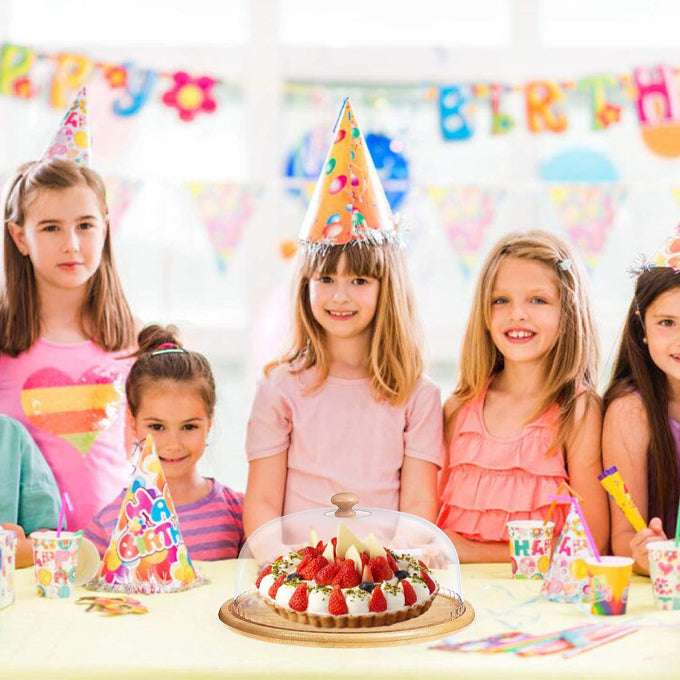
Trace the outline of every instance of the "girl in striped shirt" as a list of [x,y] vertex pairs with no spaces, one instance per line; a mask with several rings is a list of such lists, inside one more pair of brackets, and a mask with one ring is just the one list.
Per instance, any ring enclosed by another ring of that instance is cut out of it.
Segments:
[[[212,425],[216,398],[214,377],[208,362],[201,354],[185,350],[177,340],[175,328],[152,325],[143,329],[139,335],[135,362],[130,370],[126,383],[129,421],[137,439],[144,439],[149,433],[153,436],[169,489],[175,505],[183,538],[193,560],[217,560],[237,557],[243,538],[242,509],[243,495],[224,486],[214,479],[204,477],[199,473],[197,465],[205,450],[207,436]],[[119,513],[125,489],[116,499],[97,514],[85,530],[85,536],[95,543],[101,555],[105,552]]]

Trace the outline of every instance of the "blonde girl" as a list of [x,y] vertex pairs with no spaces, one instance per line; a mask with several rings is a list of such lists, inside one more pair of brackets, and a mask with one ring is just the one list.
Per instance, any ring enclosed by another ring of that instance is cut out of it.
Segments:
[[[511,519],[543,519],[559,484],[565,481],[583,497],[583,510],[599,548],[604,549],[608,539],[608,517],[606,497],[596,478],[602,469],[600,452],[601,408],[595,387],[598,358],[597,338],[589,306],[586,277],[577,258],[560,239],[543,231],[508,234],[493,247],[481,271],[462,349],[458,385],[444,407],[447,454],[440,484],[442,507],[438,523],[453,541],[463,562],[509,561],[506,522]],[[557,533],[561,528],[566,510],[562,507],[555,516]]]

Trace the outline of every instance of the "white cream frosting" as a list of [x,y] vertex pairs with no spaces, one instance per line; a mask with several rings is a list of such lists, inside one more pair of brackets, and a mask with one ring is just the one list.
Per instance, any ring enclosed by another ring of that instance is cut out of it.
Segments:
[[328,614],[328,604],[330,593],[321,589],[313,588],[308,590],[308,603],[307,612],[314,614]]
[[293,584],[284,582],[280,586],[277,591],[275,600],[277,604],[283,607],[288,607],[289,602],[299,582]]

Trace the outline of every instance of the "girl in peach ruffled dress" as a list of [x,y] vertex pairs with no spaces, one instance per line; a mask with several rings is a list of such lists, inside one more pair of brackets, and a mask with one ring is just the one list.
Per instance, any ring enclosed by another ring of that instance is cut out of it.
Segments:
[[[606,548],[609,526],[606,496],[596,477],[602,470],[600,442],[602,421],[601,404],[595,389],[598,358],[597,337],[588,303],[587,281],[579,263],[564,243],[547,232],[512,233],[496,243],[482,269],[462,349],[458,385],[444,406],[447,454],[440,480],[441,509],[438,524],[453,541],[462,562],[509,562],[507,520],[544,519],[561,483],[566,482],[583,498],[582,509],[599,549]],[[554,536],[559,536],[568,507],[558,505],[551,517],[556,523]]]

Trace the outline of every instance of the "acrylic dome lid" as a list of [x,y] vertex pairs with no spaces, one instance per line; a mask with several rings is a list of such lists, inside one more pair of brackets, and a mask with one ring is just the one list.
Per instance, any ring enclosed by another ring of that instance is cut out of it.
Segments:
[[404,512],[357,506],[359,500],[355,494],[339,492],[330,499],[337,507],[314,509],[287,515],[270,521],[256,530],[245,543],[240,553],[236,569],[233,607],[239,616],[252,619],[256,617],[256,581],[261,571],[279,557],[298,551],[308,545],[316,546],[320,540],[325,546],[334,538],[338,538],[336,548],[343,556],[353,543],[368,549],[370,545],[378,545],[398,554],[409,555],[421,561],[430,569],[442,592],[463,600],[459,559],[454,546],[444,532],[428,521]]

